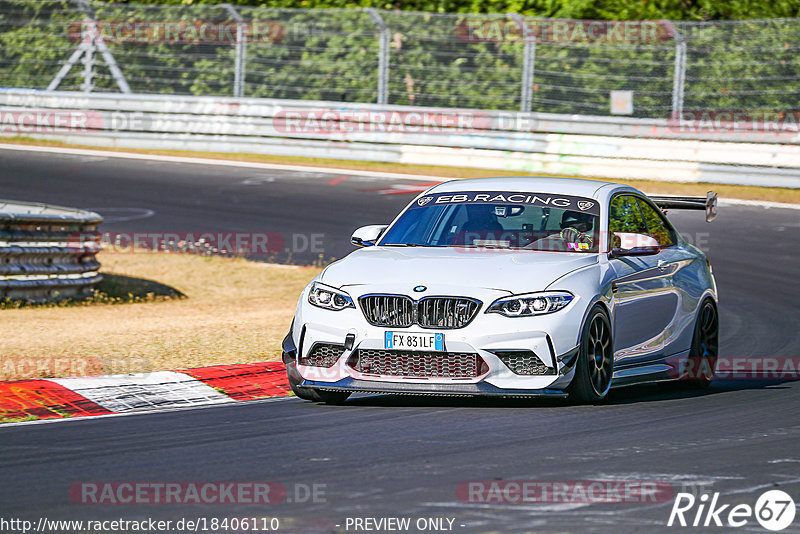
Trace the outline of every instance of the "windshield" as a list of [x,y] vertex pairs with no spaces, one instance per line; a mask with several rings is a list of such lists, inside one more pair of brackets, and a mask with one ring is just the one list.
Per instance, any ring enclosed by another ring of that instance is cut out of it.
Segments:
[[593,199],[563,195],[522,192],[470,192],[429,194],[416,200],[386,232],[380,242],[382,246],[467,247],[591,253],[598,252],[599,218],[599,204]]

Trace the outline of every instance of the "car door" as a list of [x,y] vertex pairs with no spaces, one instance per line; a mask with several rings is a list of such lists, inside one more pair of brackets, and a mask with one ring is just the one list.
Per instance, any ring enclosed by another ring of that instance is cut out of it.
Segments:
[[685,349],[689,347],[677,346],[681,331],[687,327],[687,320],[693,324],[691,312],[686,310],[693,310],[696,304],[687,301],[686,282],[691,279],[682,270],[697,259],[695,254],[682,246],[677,233],[662,211],[646,198],[636,197],[650,236],[658,242],[660,249],[654,260],[658,273],[659,286],[656,290],[657,298],[655,302],[659,305],[653,318],[655,328],[660,328],[659,337],[653,338],[652,351],[654,356],[662,355],[667,356]]
[[616,364],[620,367],[656,359],[664,355],[665,333],[673,322],[680,299],[673,286],[672,275],[679,264],[672,251],[677,239],[671,227],[665,226],[661,216],[654,207],[637,195],[621,194],[612,199],[609,212],[609,231],[613,239],[614,232],[623,232],[648,236],[658,242],[659,251],[654,254],[612,257],[611,262],[616,277],[611,288],[614,294],[614,339]]

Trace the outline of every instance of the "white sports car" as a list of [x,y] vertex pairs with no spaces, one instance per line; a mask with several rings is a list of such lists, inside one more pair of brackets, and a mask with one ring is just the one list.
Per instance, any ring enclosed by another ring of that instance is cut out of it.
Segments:
[[716,194],[706,198],[650,197],[626,185],[575,179],[519,177],[457,180],[439,184],[415,198],[390,225],[372,225],[355,230],[351,241],[362,248],[325,268],[303,291],[282,350],[290,384],[298,398],[339,404],[354,392],[502,397],[569,396],[579,402],[601,402],[612,387],[644,382],[682,379],[698,387],[710,383],[717,357],[718,320],[716,286],[708,260],[700,250],[684,241],[664,215],[667,208],[704,209],[709,222],[716,214]]

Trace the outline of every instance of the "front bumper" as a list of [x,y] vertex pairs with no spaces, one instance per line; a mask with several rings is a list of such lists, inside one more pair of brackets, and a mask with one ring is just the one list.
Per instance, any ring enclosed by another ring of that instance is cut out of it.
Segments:
[[[301,297],[291,331],[284,344],[284,360],[300,386],[318,390],[423,395],[526,397],[562,397],[574,374],[579,334],[584,318],[583,303],[577,298],[565,309],[552,314],[525,318],[511,318],[485,313],[486,300],[473,321],[463,328],[439,330],[433,329],[376,327],[368,324],[359,308],[339,311],[324,310],[305,304],[305,293]],[[360,373],[347,362],[359,350],[385,350],[384,339],[387,330],[420,333],[444,332],[446,347],[444,353],[473,353],[479,355],[489,368],[477,376],[455,378],[415,376],[386,376]],[[497,355],[506,351],[529,351],[535,354],[547,368],[546,374],[517,374]],[[342,353],[335,364],[328,367],[301,364],[317,344],[341,346]]]

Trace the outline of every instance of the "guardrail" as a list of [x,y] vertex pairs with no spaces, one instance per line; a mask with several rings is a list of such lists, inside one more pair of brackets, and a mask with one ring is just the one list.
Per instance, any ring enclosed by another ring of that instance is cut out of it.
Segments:
[[98,213],[43,204],[0,200],[0,300],[22,300],[30,302],[44,302],[91,296],[95,285],[103,278],[99,272],[100,264],[94,255],[100,250],[100,235],[96,229],[103,219]]
[[719,183],[800,188],[800,133],[796,122],[761,124],[748,128],[711,116],[706,120],[676,120],[531,113],[313,101],[97,93],[20,91],[0,91],[0,132],[98,146],[270,154],[424,164],[447,165],[597,177]]

